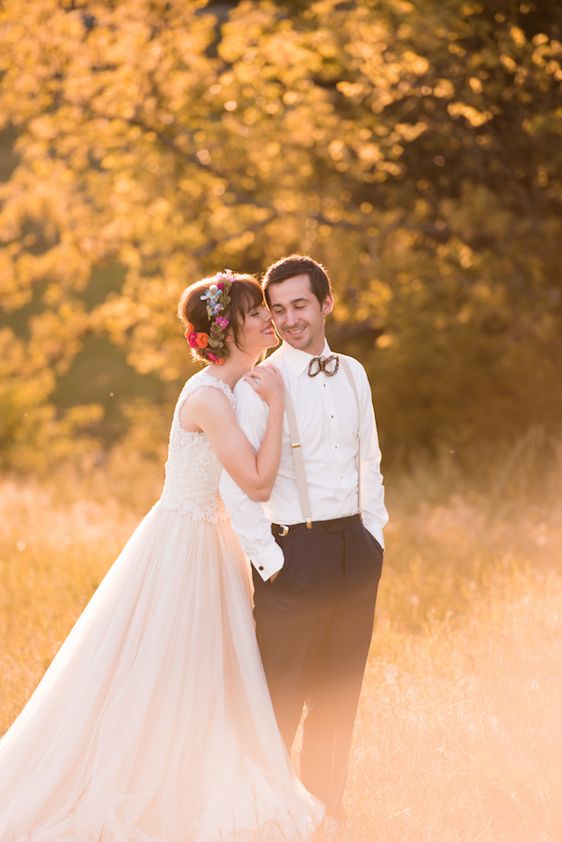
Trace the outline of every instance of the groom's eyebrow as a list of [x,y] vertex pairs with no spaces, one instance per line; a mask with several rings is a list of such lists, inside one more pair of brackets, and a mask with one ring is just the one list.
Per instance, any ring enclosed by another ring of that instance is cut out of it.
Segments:
[[[294,304],[303,302],[305,303],[309,300],[305,297],[298,297],[300,298],[293,299],[289,302],[287,303],[295,305]],[[287,305],[280,303],[273,303],[272,305],[272,309],[276,307],[280,307],[283,308]]]

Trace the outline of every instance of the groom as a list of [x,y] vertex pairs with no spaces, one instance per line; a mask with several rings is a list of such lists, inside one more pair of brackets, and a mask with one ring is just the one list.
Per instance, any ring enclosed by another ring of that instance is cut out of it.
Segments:
[[[308,256],[290,255],[268,267],[262,283],[277,331],[284,343],[269,359],[282,373],[287,390],[286,419],[280,468],[270,500],[263,505],[252,501],[224,474],[220,489],[243,547],[253,565],[255,622],[258,642],[280,731],[290,751],[304,706],[306,710],[300,766],[304,786],[327,805],[327,815],[337,822],[344,820],[343,795],[357,705],[371,638],[377,589],[383,561],[383,528],[388,519],[380,470],[380,453],[369,385],[363,366],[353,358],[333,354],[325,339],[325,320],[334,305],[326,269]],[[247,382],[239,381],[236,388],[237,414],[240,425],[254,447],[258,448],[266,426],[267,408]]]

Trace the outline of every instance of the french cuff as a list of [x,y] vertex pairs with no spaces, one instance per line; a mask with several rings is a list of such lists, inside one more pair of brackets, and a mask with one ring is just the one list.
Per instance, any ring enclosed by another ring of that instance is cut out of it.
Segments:
[[263,580],[266,581],[283,567],[284,559],[282,549],[274,542],[271,547],[266,548],[258,554],[252,556],[250,560],[253,565]]
[[370,521],[372,522],[367,521],[364,517],[363,521],[366,528],[373,536],[384,550],[384,543],[383,530],[381,526],[376,522]]

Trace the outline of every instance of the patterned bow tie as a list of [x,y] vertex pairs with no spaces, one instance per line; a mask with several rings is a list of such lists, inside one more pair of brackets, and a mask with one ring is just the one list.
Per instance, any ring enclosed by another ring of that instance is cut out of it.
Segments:
[[336,355],[330,355],[329,357],[323,358],[319,356],[314,357],[310,360],[308,368],[308,375],[311,377],[315,377],[321,372],[330,377],[335,375],[339,368],[339,357]]

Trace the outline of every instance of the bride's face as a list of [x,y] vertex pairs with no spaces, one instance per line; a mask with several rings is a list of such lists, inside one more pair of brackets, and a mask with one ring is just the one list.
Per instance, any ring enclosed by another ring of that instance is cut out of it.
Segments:
[[271,314],[265,305],[252,305],[245,315],[244,321],[239,332],[239,344],[242,349],[249,353],[260,353],[266,349],[276,346],[280,342],[274,330]]

